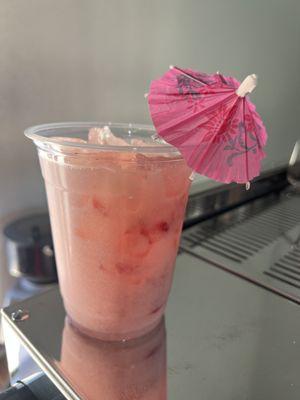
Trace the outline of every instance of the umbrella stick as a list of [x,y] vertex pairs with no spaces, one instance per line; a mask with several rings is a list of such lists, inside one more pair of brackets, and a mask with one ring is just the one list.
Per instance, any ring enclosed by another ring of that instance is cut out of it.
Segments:
[[199,79],[198,79],[187,73],[181,69],[175,66],[172,66],[171,64],[170,69],[174,69],[174,70],[179,72],[183,75],[191,79],[192,80],[196,81],[197,83],[206,84],[206,83],[202,81]]

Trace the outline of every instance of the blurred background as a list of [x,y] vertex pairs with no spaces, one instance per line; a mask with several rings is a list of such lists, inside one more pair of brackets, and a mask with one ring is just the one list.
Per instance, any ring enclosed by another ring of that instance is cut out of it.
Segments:
[[[148,89],[150,80],[163,74],[170,64],[212,72],[219,71],[243,79],[247,74],[256,73],[260,83],[252,96],[267,127],[269,136],[267,165],[272,166],[287,163],[295,141],[299,138],[300,40],[300,0],[205,0],[124,0],[0,0],[0,110],[1,131],[0,140],[0,226],[1,232],[6,222],[18,215],[46,208],[46,198],[35,149],[32,143],[23,136],[24,129],[29,126],[45,122],[90,120],[149,123],[149,116],[144,94]],[[9,280],[5,264],[3,241],[1,236],[0,245],[0,302],[2,301],[3,289]]]

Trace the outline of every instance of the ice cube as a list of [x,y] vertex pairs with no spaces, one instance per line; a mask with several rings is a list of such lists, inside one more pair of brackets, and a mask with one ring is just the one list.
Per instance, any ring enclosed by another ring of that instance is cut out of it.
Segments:
[[128,144],[127,142],[122,139],[117,137],[113,134],[108,126],[104,126],[103,128],[91,128],[88,135],[88,143],[95,144],[104,145],[123,146],[127,146]]

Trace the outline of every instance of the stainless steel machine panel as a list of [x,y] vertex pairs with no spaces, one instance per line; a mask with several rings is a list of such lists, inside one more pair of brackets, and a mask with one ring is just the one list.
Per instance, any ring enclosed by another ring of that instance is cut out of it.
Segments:
[[[299,305],[247,281],[182,252],[178,257],[174,283],[166,315],[167,369],[168,398],[163,393],[159,399],[180,400],[184,399],[195,400],[267,400],[298,400],[300,396],[299,366],[300,362],[300,309]],[[35,360],[68,399],[108,400],[101,374],[102,355],[91,359],[91,354],[97,353],[97,340],[94,344],[94,352],[86,353],[85,346],[75,346],[74,353],[80,357],[82,371],[95,371],[87,381],[74,380],[72,373],[72,365],[61,367],[66,345],[64,338],[65,315],[58,288],[41,295],[9,307],[3,311],[6,338],[14,336],[27,350]],[[16,350],[7,346],[10,367],[16,366],[17,357]],[[131,392],[123,392],[123,396],[114,399],[138,399],[134,395],[134,388],[130,387]],[[123,377],[126,388],[126,373],[129,369],[124,369],[115,382],[115,388]],[[146,379],[141,370],[147,371],[141,364],[136,376],[140,379]],[[88,389],[94,385],[98,390],[87,398]],[[109,372],[113,366],[105,360]],[[145,391],[150,390],[148,385],[144,385]],[[105,382],[110,379],[109,373],[105,378]],[[160,362],[160,367],[164,367],[164,363]]]

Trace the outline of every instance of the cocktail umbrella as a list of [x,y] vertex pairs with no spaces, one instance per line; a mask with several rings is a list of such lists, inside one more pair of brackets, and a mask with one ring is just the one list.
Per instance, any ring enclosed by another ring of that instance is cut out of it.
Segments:
[[160,78],[151,82],[149,93],[147,97],[151,116],[158,135],[167,142],[177,147],[190,167],[196,172],[218,181],[226,183],[234,182],[247,184],[260,173],[261,161],[265,155],[263,149],[267,140],[267,133],[261,118],[247,95],[256,87],[257,79],[255,75],[249,75],[241,84],[235,78],[224,76],[220,73],[208,74],[171,66],[169,71]]

